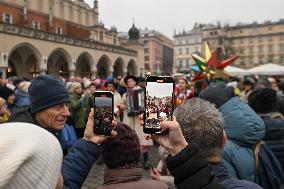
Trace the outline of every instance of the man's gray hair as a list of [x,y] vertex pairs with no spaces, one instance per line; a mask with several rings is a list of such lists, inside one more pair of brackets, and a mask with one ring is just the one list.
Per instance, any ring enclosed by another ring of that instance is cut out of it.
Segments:
[[212,155],[220,155],[222,149],[223,143],[223,139],[224,121],[221,114],[215,107],[212,103],[199,98],[194,98],[185,102],[176,108],[174,114],[177,120],[181,127],[184,136],[187,142],[192,142],[198,144],[201,149],[203,154],[206,158]]

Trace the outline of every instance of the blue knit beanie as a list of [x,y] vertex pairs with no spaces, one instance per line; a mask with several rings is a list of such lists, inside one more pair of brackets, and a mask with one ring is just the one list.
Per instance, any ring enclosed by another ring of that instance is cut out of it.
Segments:
[[41,75],[35,79],[31,84],[28,90],[31,100],[31,113],[35,113],[53,106],[69,101],[69,95],[63,83],[49,75]]

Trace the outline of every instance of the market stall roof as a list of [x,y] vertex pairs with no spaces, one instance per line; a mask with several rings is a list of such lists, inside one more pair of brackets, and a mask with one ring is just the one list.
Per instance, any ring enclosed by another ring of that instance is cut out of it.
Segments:
[[267,64],[261,65],[250,69],[246,72],[249,74],[266,75],[284,75],[284,66],[283,66],[276,64],[269,63]]
[[237,67],[231,66],[227,66],[224,70],[225,72],[233,76],[240,76],[247,75],[247,73],[248,71]]

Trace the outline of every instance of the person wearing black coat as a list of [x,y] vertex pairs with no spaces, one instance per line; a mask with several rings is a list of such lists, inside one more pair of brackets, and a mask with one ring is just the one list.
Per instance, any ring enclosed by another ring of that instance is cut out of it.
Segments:
[[283,170],[284,170],[284,150],[283,152],[284,146],[284,123],[283,116],[279,111],[278,113],[278,108],[277,93],[276,91],[270,88],[265,88],[261,89],[258,89],[253,91],[248,98],[248,102],[251,107],[263,120],[265,124],[266,130],[265,136],[264,139],[263,139],[270,148],[279,161],[281,165]]
[[[194,98],[187,101],[183,104],[177,107],[174,113],[177,121],[180,126],[185,139],[190,144],[180,154],[175,157],[169,156],[166,160],[167,166],[172,175],[175,177],[175,183],[178,188],[196,188],[200,183],[204,183],[201,188],[210,189],[218,188],[217,182],[223,187],[227,189],[261,189],[261,187],[255,183],[230,177],[227,169],[222,162],[221,157],[222,150],[226,143],[227,139],[224,129],[224,121],[221,113],[216,109],[214,104],[199,98]],[[211,177],[212,181],[211,183],[206,180]],[[212,171],[208,171],[208,164]],[[215,180],[211,173],[214,173],[216,180]],[[196,143],[198,146],[190,143]],[[189,178],[190,173],[191,171],[191,175]]]

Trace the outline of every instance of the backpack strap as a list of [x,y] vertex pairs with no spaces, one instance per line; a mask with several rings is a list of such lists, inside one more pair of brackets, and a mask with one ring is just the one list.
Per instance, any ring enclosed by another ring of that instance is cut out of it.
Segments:
[[254,155],[256,167],[256,174],[258,172],[259,166],[259,154],[260,148],[262,144],[266,144],[265,143],[264,141],[260,141],[255,147],[254,151]]

